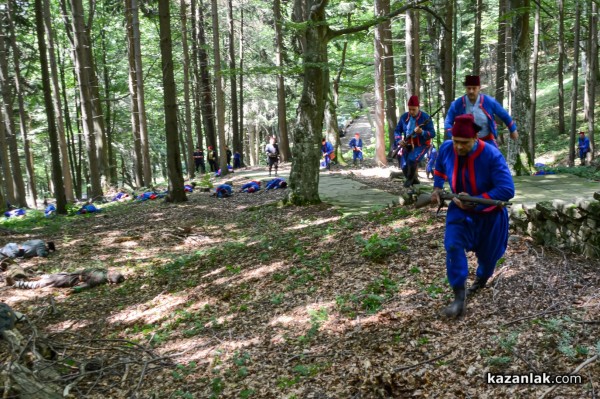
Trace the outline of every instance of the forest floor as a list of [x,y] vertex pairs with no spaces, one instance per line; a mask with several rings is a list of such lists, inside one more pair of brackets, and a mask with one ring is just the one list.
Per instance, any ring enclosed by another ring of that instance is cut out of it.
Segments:
[[[101,214],[47,220],[40,218],[38,225],[9,226],[17,233],[0,237],[2,243],[36,237],[55,240],[59,250],[46,259],[33,258],[20,264],[34,273],[69,271],[91,267],[117,268],[127,276],[120,286],[103,286],[73,296],[63,289],[18,290],[8,287],[0,289],[0,299],[22,312],[57,351],[63,386],[72,381],[71,398],[388,398],[392,397],[481,398],[537,398],[551,387],[547,385],[487,385],[486,374],[571,373],[590,358],[597,358],[575,373],[582,376],[582,384],[560,385],[546,397],[593,398],[600,389],[600,305],[598,261],[538,246],[525,237],[514,235],[489,287],[468,301],[467,315],[453,322],[440,316],[452,297],[445,278],[444,220],[431,209],[417,210],[396,206],[364,214],[346,216],[328,204],[308,207],[281,206],[282,190],[237,195],[221,200],[201,192],[190,193],[188,202],[179,205],[160,202],[108,204]],[[399,190],[385,177],[371,176],[363,179],[382,189]],[[94,357],[100,365],[86,370],[81,379],[79,365]],[[8,345],[0,342],[0,356],[4,358]],[[27,337],[28,324],[19,327]]]

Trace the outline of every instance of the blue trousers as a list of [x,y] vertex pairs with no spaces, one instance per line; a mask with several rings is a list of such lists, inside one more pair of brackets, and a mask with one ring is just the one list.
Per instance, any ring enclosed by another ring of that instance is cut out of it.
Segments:
[[446,229],[444,242],[446,251],[446,260],[447,276],[451,287],[464,287],[468,274],[468,262],[465,251],[474,251],[478,260],[477,276],[484,279],[490,278],[493,274],[498,261],[506,251],[508,239],[508,214],[506,209],[486,214],[477,214],[465,212],[451,202],[447,215]]
[[361,160],[363,159],[363,155],[362,151],[353,151],[353,160]]
[[408,162],[415,164],[423,158],[427,152],[428,148],[427,146],[421,146],[413,148],[413,150],[408,153]]

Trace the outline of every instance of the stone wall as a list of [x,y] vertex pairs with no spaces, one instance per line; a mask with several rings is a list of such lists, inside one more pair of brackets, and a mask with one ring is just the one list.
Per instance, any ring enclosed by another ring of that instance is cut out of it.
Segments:
[[572,202],[557,200],[540,202],[536,204],[515,204],[509,210],[511,230],[515,233],[531,236],[539,245],[557,247],[579,253],[591,258],[600,258],[600,192],[595,192],[593,199],[577,199]]

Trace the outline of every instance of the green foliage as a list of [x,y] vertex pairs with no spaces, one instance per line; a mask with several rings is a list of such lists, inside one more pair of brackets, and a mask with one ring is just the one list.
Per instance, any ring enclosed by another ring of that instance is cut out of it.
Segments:
[[593,180],[600,180],[600,170],[593,167],[587,166],[578,166],[572,167],[559,166],[547,168],[548,171],[552,171],[558,174],[571,174],[580,177]]
[[200,180],[199,186],[202,188],[206,188],[211,189],[214,187],[213,183],[211,179],[211,173],[205,173],[202,177],[201,182]]
[[401,235],[392,235],[386,238],[380,237],[377,232],[366,240],[357,235],[355,238],[357,243],[363,245],[363,249],[361,253],[362,256],[375,262],[381,262],[390,255],[394,254],[403,249],[401,242]]
[[318,334],[318,332],[322,324],[328,320],[328,313],[326,308],[320,308],[316,310],[309,310],[310,322],[311,326],[306,334],[302,335],[298,338],[298,342],[302,344],[306,344],[313,340]]

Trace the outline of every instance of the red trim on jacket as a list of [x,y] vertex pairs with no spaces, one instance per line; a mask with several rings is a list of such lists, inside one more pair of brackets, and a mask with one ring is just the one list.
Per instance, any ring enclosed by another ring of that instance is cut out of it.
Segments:
[[448,180],[447,175],[446,175],[441,172],[437,170],[434,170],[434,175],[435,175],[444,179],[444,180]]

